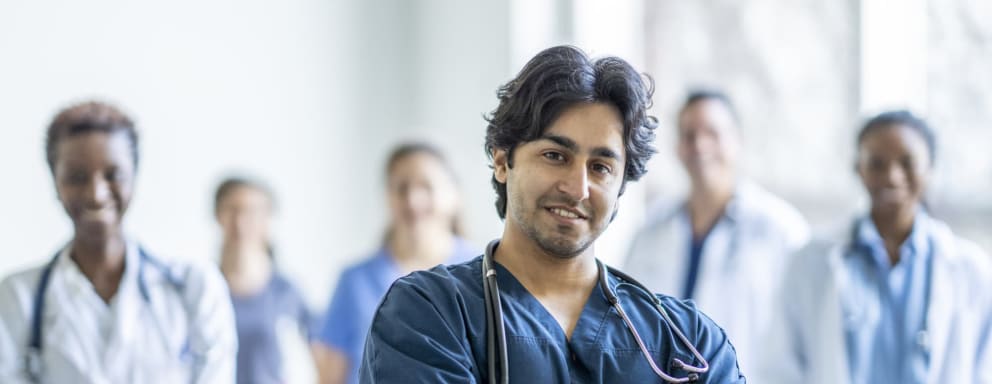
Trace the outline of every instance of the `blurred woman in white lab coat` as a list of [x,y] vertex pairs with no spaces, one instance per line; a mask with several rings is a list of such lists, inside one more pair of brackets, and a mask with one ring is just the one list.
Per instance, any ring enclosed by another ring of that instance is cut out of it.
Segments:
[[955,236],[946,224],[931,216],[921,203],[932,173],[936,147],[934,134],[926,122],[906,111],[885,112],[869,120],[858,134],[856,170],[871,199],[870,211],[855,220],[843,234],[832,240],[814,242],[795,259],[785,283],[773,337],[768,337],[769,357],[763,365],[766,383],[873,383],[992,383],[992,269],[989,258],[975,244]]
[[233,383],[237,344],[233,314],[226,285],[217,268],[206,263],[199,264],[164,261],[151,255],[123,230],[122,221],[131,199],[138,161],[137,134],[132,120],[112,105],[88,101],[60,111],[48,128],[46,142],[47,157],[58,197],[73,224],[73,238],[43,265],[7,276],[0,285],[0,383],[50,382],[64,383]]
[[689,93],[679,113],[677,152],[691,182],[689,196],[676,204],[661,205],[649,212],[645,226],[635,236],[623,269],[655,291],[673,296],[695,300],[699,308],[725,329],[737,351],[741,372],[750,379],[755,377],[755,358],[763,349],[761,345],[770,322],[770,311],[789,257],[805,244],[809,237],[809,226],[794,207],[742,176],[737,160],[740,144],[737,116],[728,97],[719,91],[701,90]]

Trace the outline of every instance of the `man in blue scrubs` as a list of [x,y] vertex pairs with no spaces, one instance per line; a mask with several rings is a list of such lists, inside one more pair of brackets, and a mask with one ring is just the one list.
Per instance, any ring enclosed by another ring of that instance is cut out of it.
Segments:
[[[621,274],[603,269],[594,254],[594,242],[615,216],[625,183],[640,179],[654,150],[652,145],[658,120],[647,114],[652,88],[626,61],[613,57],[592,60],[575,47],[561,46],[545,50],[532,59],[515,78],[498,90],[499,105],[488,118],[486,148],[492,167],[497,210],[505,224],[502,238],[491,243],[485,256],[465,263],[414,273],[396,281],[381,303],[368,335],[361,371],[361,383],[489,383],[501,369],[490,369],[490,360],[505,351],[509,381],[532,383],[596,382],[617,383],[655,383],[687,378],[704,383],[743,383],[734,350],[723,331],[690,303],[648,293]],[[491,262],[489,288],[497,287],[502,318],[493,324],[506,335],[494,354],[487,349],[494,346],[487,336],[487,312],[483,279],[484,261]]]

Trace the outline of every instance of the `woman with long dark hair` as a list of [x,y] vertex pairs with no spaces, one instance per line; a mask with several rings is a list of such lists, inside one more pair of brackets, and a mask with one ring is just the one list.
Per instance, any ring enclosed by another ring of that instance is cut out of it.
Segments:
[[223,233],[220,267],[230,289],[237,327],[239,343],[237,366],[237,383],[285,383],[287,377],[283,365],[285,353],[282,349],[284,338],[297,337],[309,341],[315,332],[314,317],[296,287],[284,276],[276,271],[274,263],[274,253],[270,233],[270,221],[273,211],[274,197],[270,189],[260,182],[244,178],[230,178],[223,181],[218,187],[215,194],[215,215]]

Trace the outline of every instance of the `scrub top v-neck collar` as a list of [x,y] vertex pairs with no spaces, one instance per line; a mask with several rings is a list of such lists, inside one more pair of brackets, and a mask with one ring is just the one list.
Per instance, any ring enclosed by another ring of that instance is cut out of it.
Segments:
[[[519,305],[528,314],[537,318],[546,333],[555,343],[574,351],[579,346],[598,344],[597,339],[611,308],[599,283],[595,284],[588,297],[573,330],[571,338],[567,338],[564,330],[545,306],[507,269],[498,262],[494,262],[497,273],[497,279],[501,295],[512,299],[503,301]],[[529,330],[520,330],[514,322],[517,317],[508,317],[506,327],[509,337],[531,337]],[[579,347],[580,350],[586,349]]]

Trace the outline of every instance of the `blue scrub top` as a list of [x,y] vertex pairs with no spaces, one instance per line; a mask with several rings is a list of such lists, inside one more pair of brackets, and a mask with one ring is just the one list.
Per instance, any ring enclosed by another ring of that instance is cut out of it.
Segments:
[[[324,323],[319,335],[319,341],[342,352],[349,359],[349,371],[346,378],[348,384],[358,383],[358,374],[365,342],[365,338],[377,307],[393,282],[403,276],[389,250],[383,247],[365,260],[346,269],[341,275],[324,317]],[[456,238],[455,246],[452,253],[445,264],[462,263],[479,254],[479,250],[462,239]]]
[[263,383],[278,383],[285,380],[282,366],[283,358],[280,341],[279,326],[280,321],[288,319],[298,326],[301,336],[309,341],[316,335],[317,321],[307,306],[301,294],[291,282],[280,274],[274,273],[262,291],[249,296],[232,295],[231,299],[234,309],[238,339],[236,375],[238,384]]
[[[378,310],[367,338],[360,383],[470,383],[485,382],[487,370],[485,303],[483,293],[481,256],[469,262],[414,273],[394,282]],[[580,316],[570,341],[552,316],[516,279],[507,269],[495,263],[503,310],[511,382],[556,383],[652,383],[662,381],[652,370],[624,323],[607,301],[600,285],[596,285]],[[701,376],[701,383],[743,383],[744,379],[737,366],[735,351],[723,331],[689,302],[658,295],[674,322],[709,361],[710,370]],[[694,366],[700,364],[680,342],[652,304],[646,293],[610,274],[608,284],[616,291],[621,303],[660,368],[679,377],[687,376],[687,372],[670,367],[674,357]]]

